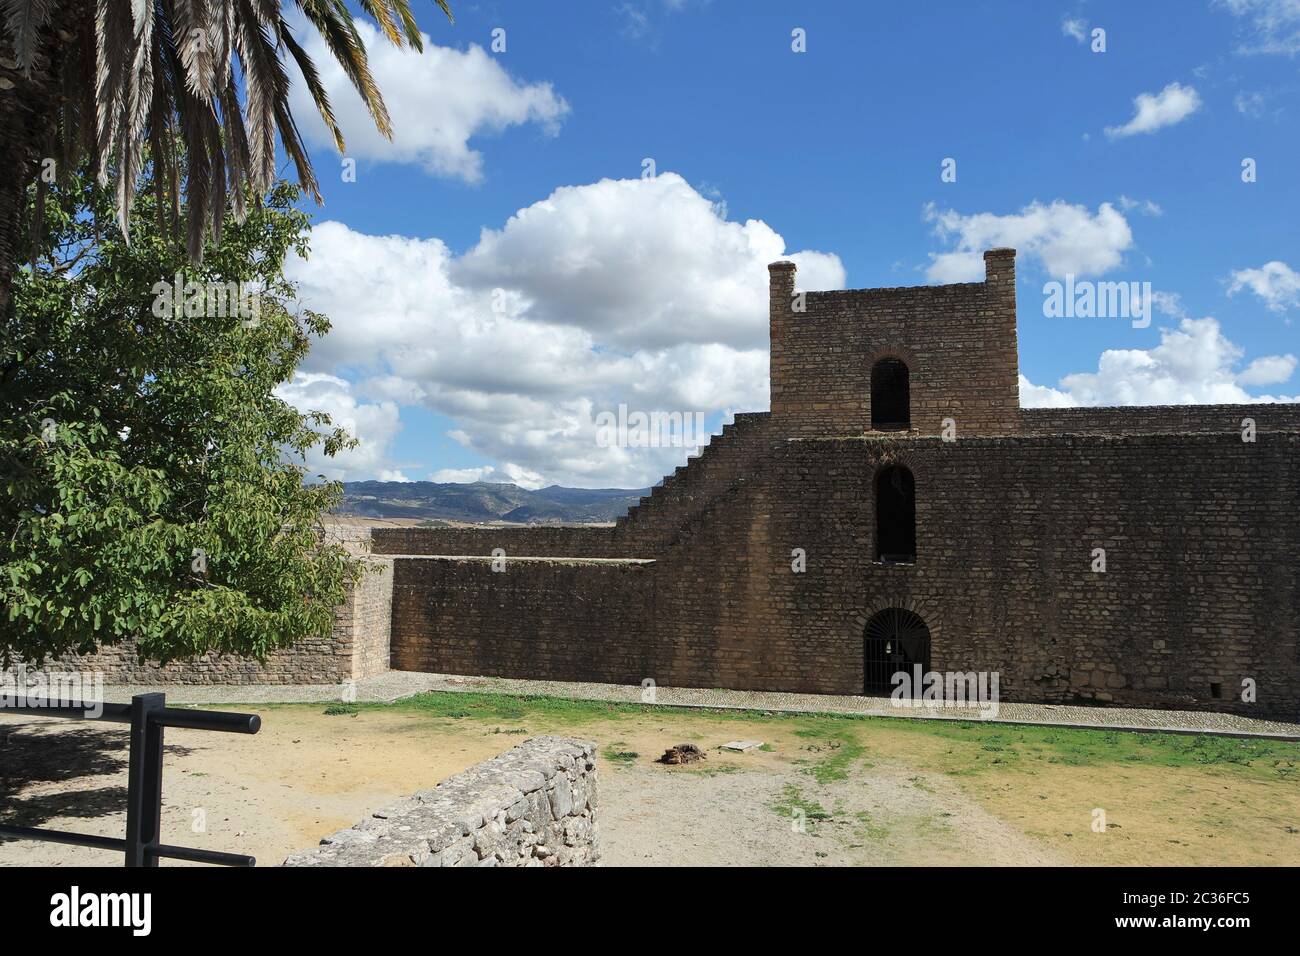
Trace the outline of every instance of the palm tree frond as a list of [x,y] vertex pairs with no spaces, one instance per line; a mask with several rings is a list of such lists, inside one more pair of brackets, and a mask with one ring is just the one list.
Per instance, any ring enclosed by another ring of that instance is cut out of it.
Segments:
[[54,0],[0,0],[0,13],[12,38],[17,65],[27,76],[31,76],[31,70],[38,47],[38,36],[40,29],[48,23],[54,8]]
[[328,94],[311,59],[304,49],[296,42],[286,24],[282,24],[281,35],[286,47],[298,66],[308,90],[322,118],[334,139],[336,147],[341,154],[345,151],[345,141],[332,110]]
[[407,40],[411,47],[418,52],[423,52],[423,41],[415,18],[410,9],[409,0],[390,0],[395,15],[401,19]]
[[[319,186],[290,106],[287,62],[291,57],[337,149],[345,151],[345,140],[320,71],[281,13],[284,0],[0,0],[0,27],[15,59],[7,65],[31,76],[45,69],[53,81],[45,81],[56,120],[42,135],[38,156],[55,156],[62,179],[88,159],[101,186],[113,182],[118,227],[129,242],[130,215],[147,148],[153,164],[154,197],[160,224],[181,232],[181,197],[186,198],[185,241],[190,258],[199,263],[208,235],[219,241],[227,206],[242,223],[250,193],[255,201],[275,183],[277,134],[305,191],[320,202]],[[365,104],[380,134],[392,139],[392,123],[347,0],[293,0]],[[424,49],[411,0],[358,0],[354,6],[372,17],[387,41],[400,48]],[[448,0],[434,0],[450,21],[454,22]]]
[[97,147],[100,164],[98,175],[100,186],[108,185],[109,159],[115,152],[116,141],[120,128],[120,116],[126,100],[127,74],[126,59],[134,33],[130,10],[126,5],[112,0],[96,0],[96,80],[95,84]]
[[173,37],[183,69],[182,74],[190,91],[197,96],[210,97],[214,89],[216,78],[216,67],[213,47],[221,43],[221,37],[214,21],[210,2],[224,3],[224,0],[171,0],[173,12]]
[[391,121],[381,94],[369,70],[366,50],[343,0],[298,0],[300,8],[320,33],[326,45],[366,105],[379,132],[388,139],[392,138]]
[[403,46],[404,36],[399,30],[388,8],[389,0],[360,0],[360,5],[363,11],[375,19],[381,31],[390,42],[399,47]]
[[250,150],[249,181],[255,192],[263,193],[275,179],[275,119],[277,101],[287,97],[287,77],[263,26],[252,14],[248,0],[236,0],[242,8],[242,15],[237,22],[236,46],[244,76]]
[[246,216],[244,190],[249,178],[251,164],[247,136],[232,75],[222,95],[221,106],[233,214],[236,222],[242,224]]

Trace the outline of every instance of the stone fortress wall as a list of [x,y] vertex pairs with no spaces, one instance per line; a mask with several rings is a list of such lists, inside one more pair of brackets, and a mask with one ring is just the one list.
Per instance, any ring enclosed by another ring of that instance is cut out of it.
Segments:
[[[371,547],[394,560],[392,658],[394,668],[529,678],[850,694],[864,692],[864,625],[875,612],[896,606],[920,614],[932,636],[930,664],[935,670],[999,672],[1002,699],[1224,710],[1263,716],[1300,716],[1300,588],[1296,579],[1300,541],[1300,405],[1021,409],[1017,401],[1014,253],[986,253],[987,281],[948,286],[805,294],[800,304],[791,263],[771,266],[772,412],[744,415],[611,528],[429,529],[376,530]],[[915,477],[916,555],[906,565],[875,561],[875,474],[900,463]],[[872,431],[869,377],[873,362],[886,355],[907,362],[911,378],[911,427],[903,432]],[[508,556],[500,572],[486,558],[498,547]],[[806,571],[791,571],[795,548],[806,553]],[[1240,699],[1247,679],[1258,689],[1256,702]],[[1097,547],[1105,550],[1106,571],[1092,570]],[[1246,418],[1255,422],[1255,441],[1241,440]],[[955,426],[955,442],[942,439],[945,418]]]
[[[393,668],[468,675],[844,694],[864,693],[868,681],[866,624],[877,612],[899,607],[920,616],[930,636],[928,664],[938,671],[998,671],[1002,700],[1227,710],[1257,716],[1300,717],[1300,561],[1300,405],[1021,409],[1018,405],[1014,251],[992,250],[983,283],[799,294],[793,263],[770,266],[772,411],[742,414],[612,527],[560,528],[374,529],[369,550],[384,569],[349,599],[332,639],[283,652],[254,674],[243,665],[208,662],[159,674],[156,679],[334,681]],[[879,475],[891,466],[905,468],[914,483],[915,554],[905,563],[879,558]],[[879,430],[873,422],[872,377],[881,359],[902,361],[909,372],[910,420],[904,430]],[[1257,700],[1242,700],[1243,681],[1254,682]],[[1242,441],[1244,419],[1253,421],[1254,441]],[[1105,571],[1094,570],[1096,548],[1105,550]]]

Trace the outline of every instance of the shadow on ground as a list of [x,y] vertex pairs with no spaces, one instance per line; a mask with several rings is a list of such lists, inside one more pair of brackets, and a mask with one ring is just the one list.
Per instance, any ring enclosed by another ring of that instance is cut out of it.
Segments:
[[[97,818],[125,811],[127,796],[125,780],[129,757],[129,734],[126,727],[102,728],[83,726],[52,728],[43,722],[0,725],[0,822],[18,826],[38,826],[56,818]],[[191,752],[191,748],[165,745],[166,757],[182,756]],[[96,785],[94,777],[114,778]]]

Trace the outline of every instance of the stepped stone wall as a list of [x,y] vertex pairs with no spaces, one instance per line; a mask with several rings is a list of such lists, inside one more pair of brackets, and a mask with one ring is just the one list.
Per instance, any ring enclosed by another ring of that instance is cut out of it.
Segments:
[[704,449],[660,483],[612,527],[375,528],[371,534],[371,548],[375,554],[394,556],[423,555],[429,556],[490,555],[498,548],[509,557],[650,558],[674,546],[683,535],[687,535],[717,497],[757,478],[775,443],[771,437],[770,416],[766,413],[740,413]]
[[[1235,435],[971,439],[950,444],[937,439],[814,439],[787,443],[769,463],[766,482],[720,498],[672,557],[636,565],[509,561],[495,574],[484,559],[395,558],[394,665],[402,669],[549,679],[845,694],[862,693],[865,621],[879,609],[902,606],[921,614],[932,632],[934,670],[999,672],[1001,699],[1223,710],[1262,717],[1300,714],[1300,661],[1296,656],[1300,587],[1295,556],[1300,527],[1293,505],[1300,487],[1300,435],[1287,432],[1246,445]],[[875,530],[870,475],[901,460],[916,474],[918,543],[915,564],[891,565],[867,560]],[[791,570],[794,549],[807,553],[806,571]],[[1095,548],[1105,549],[1106,571],[1093,570]],[[1243,680],[1255,686],[1255,700],[1242,700]]]
[[[986,254],[986,282],[937,287],[807,294],[797,312],[792,266],[772,266],[772,412],[745,416],[611,528],[375,532],[374,549],[394,556],[393,665],[449,673],[841,694],[863,693],[867,681],[865,624],[876,612],[898,607],[919,614],[931,634],[930,666],[937,671],[998,672],[1000,699],[1222,710],[1257,716],[1300,718],[1300,588],[1297,584],[1300,406],[1272,405],[1130,408],[1020,409],[1015,399],[1014,260],[1006,250]],[[914,478],[916,554],[905,564],[877,560],[877,476],[888,466],[904,466]],[[881,356],[902,357],[911,372],[911,427],[902,433],[871,431],[869,366]],[[494,548],[549,560],[508,562],[496,573],[481,559]],[[944,417],[955,420],[955,441],[941,438]],[[566,558],[644,559],[621,565]],[[1097,548],[1105,552],[1105,571],[1094,570]],[[1255,434],[1243,441],[1244,418],[1254,421]]]
[[284,866],[419,866],[423,867],[480,866],[587,866],[598,862],[596,753],[594,742],[546,736],[530,739],[500,755],[378,811],[352,827],[325,837],[319,847],[293,854],[285,860]]

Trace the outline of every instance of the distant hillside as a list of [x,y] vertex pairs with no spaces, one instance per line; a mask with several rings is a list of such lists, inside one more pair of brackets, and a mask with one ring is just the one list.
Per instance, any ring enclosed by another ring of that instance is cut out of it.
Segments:
[[368,517],[429,519],[476,523],[498,521],[544,524],[566,524],[612,522],[622,515],[644,495],[649,493],[649,489],[584,489],[553,486],[533,491],[508,483],[454,483],[363,481],[344,483],[344,499],[336,514]]

